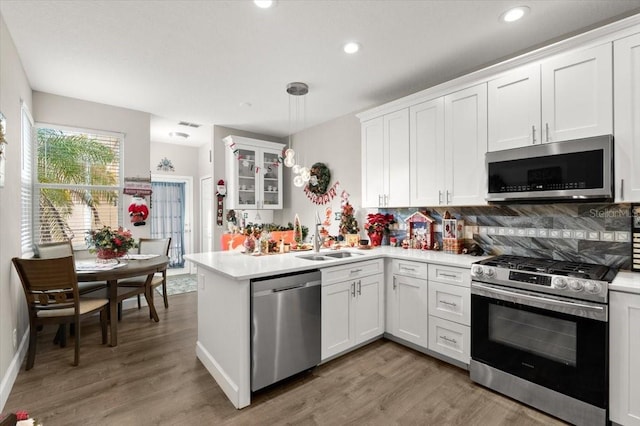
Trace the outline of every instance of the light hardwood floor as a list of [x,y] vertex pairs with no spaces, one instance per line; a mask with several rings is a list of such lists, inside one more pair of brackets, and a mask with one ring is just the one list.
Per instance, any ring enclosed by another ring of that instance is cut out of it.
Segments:
[[465,371],[383,339],[253,396],[252,406],[236,411],[195,355],[196,327],[196,293],[171,296],[169,310],[159,308],[160,323],[149,321],[147,309],[125,311],[119,327],[119,344],[116,348],[100,345],[98,319],[83,323],[80,366],[72,367],[72,340],[64,350],[52,345],[53,329],[45,329],[39,335],[35,367],[27,372],[21,369],[4,411],[26,410],[46,426],[71,425],[269,425],[284,424],[307,425],[560,425],[564,423],[471,382]]

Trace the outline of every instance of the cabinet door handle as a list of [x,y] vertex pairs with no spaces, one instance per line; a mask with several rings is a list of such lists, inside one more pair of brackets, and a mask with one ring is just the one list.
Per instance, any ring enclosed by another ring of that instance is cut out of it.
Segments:
[[358,295],[361,295],[362,294],[361,289],[361,280],[358,280]]
[[535,125],[532,125],[532,143],[535,144],[536,142],[536,132]]
[[620,184],[620,200],[623,201],[624,201],[624,179],[621,179]]
[[547,123],[545,123],[546,137],[546,142],[549,142],[550,141],[549,132],[549,124]]
[[450,204],[451,202],[451,194],[449,190],[446,190],[446,204]]
[[356,295],[355,294],[355,283],[354,281],[351,285],[351,294],[353,298],[354,296],[354,299]]
[[380,193],[378,196],[378,206],[381,207],[382,207],[382,196]]
[[387,207],[388,205],[388,199],[389,197],[386,193],[384,196],[384,206]]
[[439,190],[438,193],[438,204],[441,205],[443,203],[442,198],[442,190]]
[[393,280],[393,290],[395,291],[397,287],[397,283],[396,281],[397,279],[394,275]]

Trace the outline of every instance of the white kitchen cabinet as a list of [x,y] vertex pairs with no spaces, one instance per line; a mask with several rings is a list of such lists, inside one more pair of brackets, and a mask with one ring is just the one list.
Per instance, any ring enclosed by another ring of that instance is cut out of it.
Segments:
[[609,324],[610,334],[609,354],[610,384],[609,400],[610,404],[610,420],[621,425],[634,426],[640,425],[640,364],[638,360],[640,356],[640,295],[614,291],[610,291],[609,296],[610,320]]
[[542,108],[543,142],[553,142],[613,133],[612,47],[609,43],[591,48],[560,55],[542,62],[541,67]]
[[636,34],[614,42],[614,77],[615,149],[615,176],[616,180],[615,193],[616,202],[640,202],[640,140],[640,34]]
[[410,198],[409,189],[409,110],[406,108],[362,123],[362,189],[363,207],[408,207]]
[[260,140],[236,136],[229,136],[223,139],[227,146],[225,160],[227,192],[227,209],[282,209],[283,205],[282,190],[282,152],[284,145]]
[[391,263],[391,281],[387,286],[387,333],[424,348],[428,346],[427,334],[428,330],[428,312],[427,308],[428,286],[427,276],[428,264],[394,259]]
[[494,151],[519,147],[538,143],[547,143],[613,133],[613,109],[611,44],[607,43],[593,48],[557,55],[547,60],[522,67],[509,72],[488,83],[488,151]]
[[436,99],[413,106],[409,108],[410,128],[410,156],[409,160],[410,180],[410,206],[416,207],[425,206],[435,206],[442,202],[442,188],[436,184],[444,174],[445,169],[444,160],[444,97]]
[[516,69],[496,79],[489,81],[488,86],[488,151],[495,151],[514,148],[533,144],[541,142],[541,107],[540,66],[538,63]]
[[466,364],[470,362],[470,315],[471,311],[470,300],[470,269],[439,265],[429,265],[428,324],[428,349],[432,351],[454,359]]
[[384,277],[382,260],[375,261],[354,263],[338,267],[322,269],[322,326],[321,337],[322,343],[321,358],[324,360],[354,347],[362,343],[384,334]]
[[487,85],[484,83],[444,96],[445,119],[444,150],[444,161],[445,173],[437,178],[437,185],[440,189],[439,200],[441,205],[486,205],[485,197],[487,185],[487,180],[484,159],[487,148]]

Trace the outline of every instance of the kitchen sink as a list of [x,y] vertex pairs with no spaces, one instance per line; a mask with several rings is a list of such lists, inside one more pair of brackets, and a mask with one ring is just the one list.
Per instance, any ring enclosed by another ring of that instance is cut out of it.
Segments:
[[313,254],[304,255],[300,255],[296,257],[307,260],[318,261],[324,261],[343,258],[353,257],[361,255],[360,253],[342,252],[337,252],[333,253]]
[[333,253],[328,253],[323,255],[329,257],[334,258],[342,258],[353,257],[361,255],[361,253],[343,252],[337,252]]
[[328,258],[322,255],[318,255],[312,254],[314,255],[301,255],[297,256],[298,258],[307,260],[318,261],[324,261],[329,260],[332,258]]

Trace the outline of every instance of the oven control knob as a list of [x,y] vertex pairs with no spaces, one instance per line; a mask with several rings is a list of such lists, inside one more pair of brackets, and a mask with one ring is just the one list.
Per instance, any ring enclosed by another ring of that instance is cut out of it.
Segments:
[[578,291],[582,291],[584,287],[584,282],[579,280],[571,279],[570,279],[568,283],[570,289],[577,292]]
[[494,268],[488,267],[486,269],[485,267],[484,273],[487,277],[492,278],[496,276]]
[[597,294],[601,292],[601,284],[600,284],[596,282],[587,281],[585,287],[587,292],[595,294]]
[[473,276],[477,277],[481,277],[483,274],[483,269],[481,265],[473,265],[471,271]]
[[565,278],[561,277],[554,277],[552,281],[553,287],[559,289],[563,289],[567,287],[567,283]]

